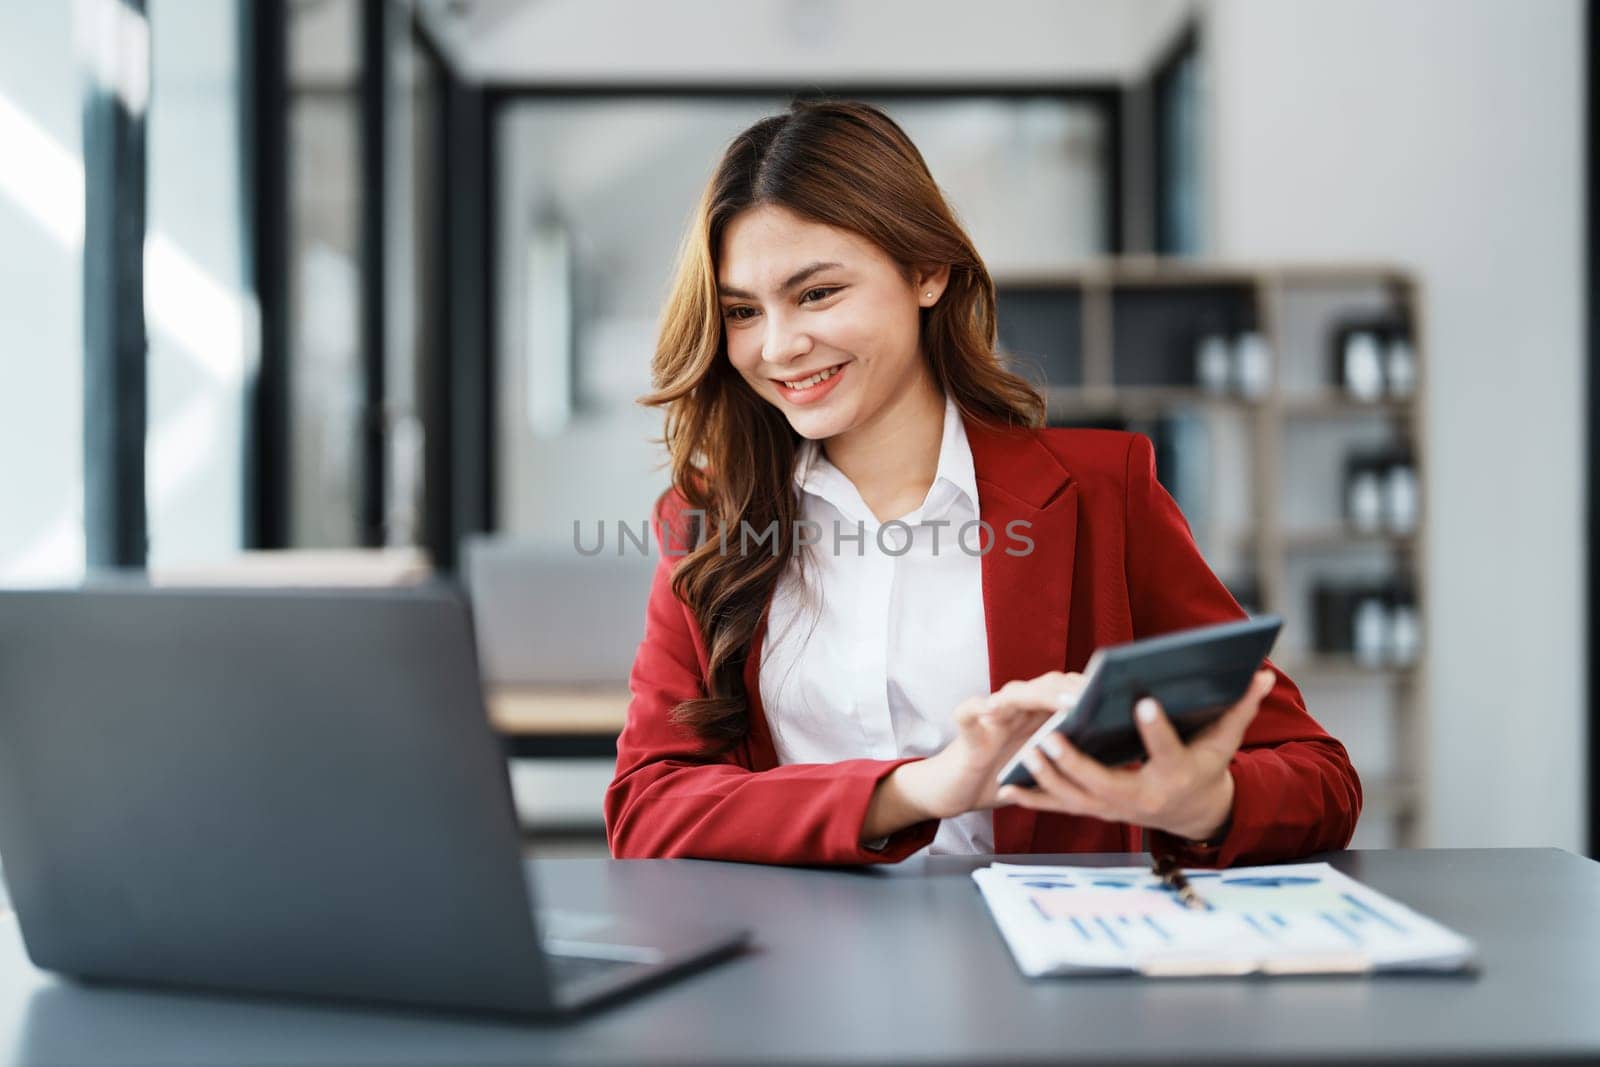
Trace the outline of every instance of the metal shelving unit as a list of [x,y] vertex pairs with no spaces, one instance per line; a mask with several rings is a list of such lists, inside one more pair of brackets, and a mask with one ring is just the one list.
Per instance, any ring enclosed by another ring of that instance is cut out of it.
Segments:
[[[1076,368],[1076,377],[1049,376],[1047,395],[1053,424],[1135,422],[1181,413],[1227,429],[1241,445],[1238,459],[1214,459],[1211,477],[1249,488],[1244,513],[1221,525],[1194,522],[1197,538],[1220,575],[1244,559],[1262,610],[1282,614],[1288,624],[1275,661],[1301,686],[1311,711],[1337,736],[1361,734],[1362,744],[1348,743],[1362,777],[1367,801],[1357,843],[1412,846],[1426,842],[1429,760],[1426,638],[1418,660],[1406,665],[1371,666],[1311,651],[1308,576],[1358,564],[1411,580],[1425,633],[1430,619],[1425,581],[1429,534],[1425,487],[1416,530],[1407,533],[1363,532],[1347,528],[1335,514],[1301,514],[1286,479],[1327,479],[1329,451],[1315,442],[1342,440],[1345,451],[1381,438],[1408,446],[1420,485],[1425,485],[1427,342],[1420,283],[1410,272],[1384,264],[1222,264],[1137,257],[1102,261],[1065,271],[996,277],[1002,297],[1001,336],[1005,347],[1007,291],[1053,292],[1074,305],[1081,331],[1050,366]],[[1207,293],[1230,306],[1236,327],[1258,331],[1271,355],[1270,384],[1257,396],[1219,394],[1192,384],[1193,341],[1176,328],[1152,344],[1144,310],[1169,298],[1192,319]],[[1416,386],[1407,397],[1366,401],[1348,397],[1329,381],[1331,330],[1343,317],[1380,314],[1407,323],[1416,361]],[[1177,351],[1132,350],[1119,344],[1118,319],[1150,349],[1177,346]],[[1335,479],[1326,492],[1337,502],[1343,485]],[[1026,367],[1030,352],[1011,353]]]

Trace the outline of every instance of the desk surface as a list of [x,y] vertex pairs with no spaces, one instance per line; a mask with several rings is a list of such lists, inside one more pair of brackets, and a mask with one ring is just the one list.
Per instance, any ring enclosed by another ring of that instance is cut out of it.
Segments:
[[[940,857],[874,870],[797,870],[679,861],[550,860],[536,869],[547,907],[645,909],[664,918],[714,914],[758,929],[753,951],[576,1022],[545,1026],[212,996],[78,987],[34,970],[23,954],[14,918],[0,924],[0,1056],[14,1063],[736,1063],[1039,1062],[1442,1061],[1600,1059],[1600,865],[1557,850],[1347,852],[1331,858],[1340,868],[1474,938],[1481,949],[1482,973],[1472,977],[1299,978],[1147,981],[1125,978],[1025,981],[1017,972],[967,873],[979,861]],[[1077,857],[1060,862],[1130,862],[1130,857]]]

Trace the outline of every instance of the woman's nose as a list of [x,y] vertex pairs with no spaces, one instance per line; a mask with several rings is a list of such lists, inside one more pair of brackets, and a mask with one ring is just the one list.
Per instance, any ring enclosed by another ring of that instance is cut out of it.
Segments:
[[781,316],[769,316],[767,328],[763,343],[762,356],[766,362],[785,362],[806,354],[811,349],[811,340],[808,334]]

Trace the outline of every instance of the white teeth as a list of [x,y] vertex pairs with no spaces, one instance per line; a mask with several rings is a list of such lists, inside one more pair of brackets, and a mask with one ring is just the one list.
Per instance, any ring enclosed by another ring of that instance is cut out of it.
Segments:
[[801,390],[810,388],[833,376],[840,368],[834,367],[802,380],[795,382],[780,383],[790,390]]

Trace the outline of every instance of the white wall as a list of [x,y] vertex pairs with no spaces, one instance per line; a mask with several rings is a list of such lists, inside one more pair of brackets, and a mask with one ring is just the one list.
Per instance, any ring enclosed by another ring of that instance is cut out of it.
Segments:
[[1582,156],[1584,19],[1577,0],[1213,0],[1203,29],[1210,93],[1214,252],[1229,258],[1399,260],[1422,274],[1433,363],[1427,414],[1432,550],[1428,571],[1432,766],[1425,840],[1437,846],[1584,845],[1585,683],[1583,513]]

